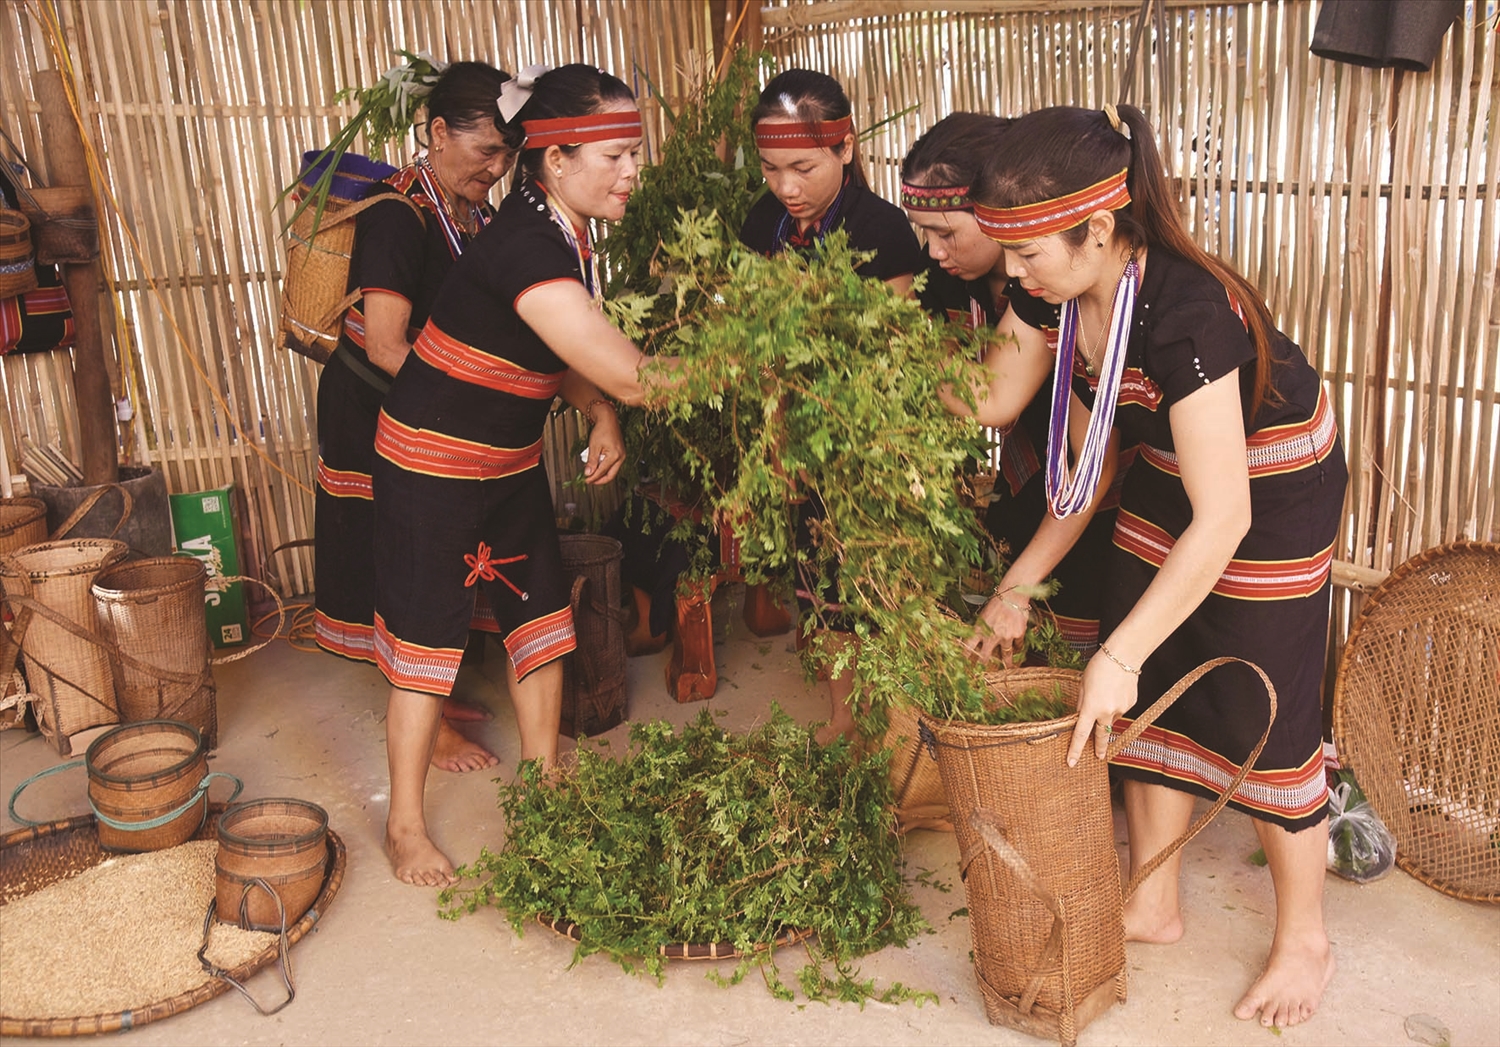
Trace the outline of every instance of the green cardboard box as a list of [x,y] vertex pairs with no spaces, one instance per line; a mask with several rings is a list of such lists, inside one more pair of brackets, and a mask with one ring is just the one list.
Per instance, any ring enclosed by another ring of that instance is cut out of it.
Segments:
[[215,647],[227,647],[243,643],[249,638],[243,582],[224,583],[221,579],[238,576],[240,572],[232,509],[232,485],[221,489],[170,496],[174,546],[177,554],[195,557],[204,563],[209,573],[204,601],[209,635]]

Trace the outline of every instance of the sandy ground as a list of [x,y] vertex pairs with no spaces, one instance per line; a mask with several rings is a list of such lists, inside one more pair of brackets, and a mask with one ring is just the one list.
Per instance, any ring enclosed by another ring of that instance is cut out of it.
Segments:
[[[756,978],[727,990],[709,981],[701,963],[676,964],[660,986],[595,956],[571,967],[572,945],[542,928],[518,937],[494,910],[446,923],[436,917],[435,893],[396,882],[381,851],[387,782],[384,751],[385,685],[374,668],[278,645],[217,670],[221,743],[211,765],[245,779],[245,796],[297,796],[323,805],[350,852],[346,882],[318,928],[293,949],[297,999],[275,1017],[261,1018],[235,993],[125,1034],[136,1044],[880,1044],[1023,1044],[1041,1041],[987,1023],[971,963],[968,923],[953,836],[922,830],[906,838],[907,874],[933,933],[863,959],[862,975],[934,992],[936,1005],[788,1004],[772,998]],[[1275,1032],[1235,1020],[1229,1010],[1257,972],[1269,947],[1274,906],[1269,874],[1246,859],[1258,846],[1246,817],[1226,812],[1188,848],[1185,872],[1186,937],[1175,946],[1128,946],[1129,999],[1082,1030],[1081,1045],[1314,1044],[1408,1044],[1407,1018],[1425,1014],[1449,1031],[1453,1046],[1500,1044],[1500,909],[1450,899],[1398,871],[1369,886],[1327,877],[1327,920],[1340,968],[1319,1015],[1303,1026]],[[774,701],[807,723],[827,716],[822,687],[804,681],[787,637],[754,638],[737,619],[732,590],[716,599],[721,681],[713,700],[678,706],[664,688],[665,653],[630,660],[629,716],[684,721],[705,707],[725,712],[731,728],[754,724]],[[504,840],[493,771],[462,775],[434,772],[427,787],[435,838],[459,863]],[[464,667],[456,694],[494,710],[494,719],[472,730],[502,758],[498,774],[510,778],[518,747],[497,645],[481,665]],[[20,780],[58,759],[39,736],[13,730],[0,734],[0,786],[7,797]],[[83,771],[48,778],[28,792],[20,809],[36,819],[85,812]],[[258,998],[273,1000],[280,984],[266,971],[250,982]],[[787,975],[803,962],[798,948],[782,960]]]

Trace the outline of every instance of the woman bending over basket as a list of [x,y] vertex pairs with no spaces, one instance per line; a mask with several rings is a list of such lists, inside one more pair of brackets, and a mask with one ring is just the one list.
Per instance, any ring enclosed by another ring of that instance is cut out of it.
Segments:
[[[1099,654],[1087,666],[1068,762],[1075,763],[1092,734],[1096,753],[1178,679],[1211,657],[1233,655],[1260,665],[1274,682],[1280,706],[1267,745],[1231,803],[1252,817],[1270,866],[1277,904],[1275,934],[1265,968],[1233,1010],[1275,1027],[1298,1024],[1313,1015],[1335,968],[1321,913],[1327,834],[1320,700],[1330,600],[1330,566],[1348,473],[1322,382],[1297,346],[1277,330],[1257,289],[1187,236],[1167,186],[1151,129],[1138,109],[1096,110],[1050,107],[1017,120],[1004,150],[989,158],[974,191],[977,221],[1005,250],[1008,270],[1021,287],[999,329],[1016,340],[990,349],[990,385],[979,391],[978,420],[989,425],[1009,425],[1054,372],[1046,477],[1051,512],[1058,517],[1086,516],[1094,504],[1114,436],[1141,447],[1124,483],[1103,589]],[[1124,784],[1132,872],[1187,828],[1196,795],[1217,795],[1262,734],[1268,713],[1264,687],[1246,666],[1231,664],[1207,674],[1115,760]],[[1141,884],[1124,909],[1127,938],[1165,944],[1181,937],[1180,852]],[[1044,332],[1055,305],[1063,305],[1058,352],[1050,351]],[[1077,454],[1066,454],[1070,429]]]
[[376,437],[376,655],[392,686],[387,723],[391,789],[386,845],[399,880],[437,886],[453,882],[453,867],[428,836],[423,804],[426,770],[440,721],[441,698],[453,688],[477,588],[487,594],[505,644],[510,692],[519,726],[521,758],[556,763],[562,695],[562,656],[576,647],[547,474],[541,462],[544,420],[558,392],[591,420],[586,482],[607,484],[620,468],[624,442],[609,398],[640,404],[643,354],[612,326],[597,307],[601,291],[589,220],[620,220],[637,176],[642,124],[632,94],[620,80],[589,65],[571,65],[548,71],[534,67],[506,86],[498,102],[508,124],[526,134],[514,185],[491,224],[455,265],[386,401]]
[[[322,372],[318,389],[319,456],[315,514],[316,592],[315,634],[319,645],[334,654],[365,662],[375,662],[374,507],[371,490],[377,421],[393,375],[401,369],[453,263],[495,213],[486,201],[491,189],[512,167],[521,134],[502,125],[494,102],[510,75],[480,62],[458,62],[448,66],[427,99],[429,150],[414,162],[383,181],[372,193],[389,196],[358,214],[348,287],[364,295],[346,314],[338,345]],[[442,769],[461,773],[495,765],[495,756],[442,721],[431,761]],[[475,615],[474,628],[493,632],[496,626],[486,610]]]
[[[1012,562],[979,617],[991,632],[980,641],[979,652],[984,661],[997,651],[1009,666],[1012,655],[1023,651],[1031,600],[1019,590],[1056,578],[1062,587],[1047,605],[1068,643],[1086,658],[1097,648],[1101,591],[1099,581],[1114,524],[1120,476],[1099,494],[1105,501],[1074,544],[1073,521],[1059,520],[1049,514],[1041,465],[1046,456],[1046,436],[1052,384],[1049,377],[1010,427],[998,433],[996,490],[984,519],[989,533],[1011,552]],[[1005,149],[1010,119],[961,111],[942,119],[917,140],[902,165],[902,204],[912,224],[922,232],[933,266],[920,296],[926,308],[977,328],[995,326],[1007,309],[1009,298],[1023,293],[1006,272],[1003,249],[978,226],[970,193],[984,159]],[[1057,321],[1055,308],[1043,320],[1049,345],[1056,344]]]
[[[770,192],[751,207],[739,236],[745,245],[769,257],[787,250],[811,251],[833,230],[844,228],[854,251],[874,251],[876,256],[856,269],[859,276],[883,280],[903,294],[910,290],[913,276],[924,267],[919,244],[901,210],[870,191],[857,150],[849,99],[837,81],[823,73],[793,68],[767,82],[751,115],[761,166]],[[853,640],[851,630],[840,614],[834,580],[798,576],[796,594],[805,619],[810,614],[825,633],[820,652],[827,659]],[[821,743],[856,733],[851,699],[854,674],[852,668],[829,677],[830,721],[816,736]],[[815,492],[799,507],[797,544],[805,550],[812,544],[813,521],[823,516],[823,505]]]

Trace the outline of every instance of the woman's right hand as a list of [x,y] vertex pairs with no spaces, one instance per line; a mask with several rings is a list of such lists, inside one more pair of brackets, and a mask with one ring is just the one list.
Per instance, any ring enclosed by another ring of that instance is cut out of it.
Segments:
[[1024,638],[1029,619],[1029,601],[1024,597],[1017,597],[1013,591],[993,596],[985,605],[977,617],[974,634],[964,646],[984,664],[998,652],[1008,669],[1015,655],[1024,651]]
[[1096,756],[1104,760],[1110,742],[1115,721],[1135,706],[1138,695],[1139,676],[1124,669],[1105,655],[1097,654],[1089,660],[1083,675],[1077,722],[1067,754],[1067,766],[1075,766],[1092,736]]

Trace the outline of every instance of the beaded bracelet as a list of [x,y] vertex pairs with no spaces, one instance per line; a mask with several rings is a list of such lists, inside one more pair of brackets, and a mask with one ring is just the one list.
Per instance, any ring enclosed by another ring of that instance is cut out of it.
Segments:
[[595,424],[594,411],[595,406],[602,404],[610,407],[613,412],[615,406],[610,400],[601,397],[591,400],[584,409],[584,414],[591,426]]
[[1111,652],[1102,641],[1098,646],[1098,650],[1123,670],[1132,675],[1140,676],[1142,670],[1138,667],[1134,667],[1127,664],[1122,661]]

